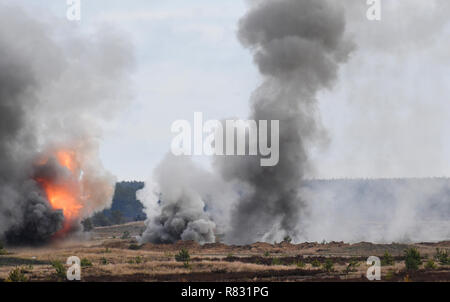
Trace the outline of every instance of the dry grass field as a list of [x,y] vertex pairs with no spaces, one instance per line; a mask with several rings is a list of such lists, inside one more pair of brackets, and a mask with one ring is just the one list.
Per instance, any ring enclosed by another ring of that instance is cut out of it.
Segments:
[[[407,244],[376,244],[366,243],[348,244],[340,242],[322,243],[302,243],[296,245],[284,242],[278,244],[258,243],[245,246],[229,246],[219,243],[200,245],[194,242],[179,242],[175,244],[159,245],[150,244],[138,245],[134,237],[140,233],[144,227],[143,223],[131,223],[117,226],[97,228],[83,238],[69,240],[38,248],[7,248],[7,254],[0,256],[0,280],[7,281],[11,278],[11,272],[15,270],[23,280],[34,282],[47,281],[65,281],[65,263],[68,257],[76,256],[82,259],[82,281],[106,282],[111,281],[243,281],[367,281],[365,276],[368,266],[366,262],[368,256],[379,256],[383,261],[386,252],[392,256],[392,263],[382,263],[382,281],[450,281],[450,264],[441,264],[438,260],[428,261],[435,257],[437,248],[442,250],[450,249],[450,242]],[[423,264],[414,272],[405,270],[404,251],[412,247],[417,248],[421,255]],[[176,261],[175,257],[182,249],[186,249],[190,256],[190,261]],[[57,267],[64,266],[64,271],[58,273]]]

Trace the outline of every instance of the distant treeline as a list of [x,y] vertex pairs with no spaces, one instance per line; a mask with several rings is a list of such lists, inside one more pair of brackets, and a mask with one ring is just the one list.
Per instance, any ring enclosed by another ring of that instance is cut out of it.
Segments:
[[84,220],[83,223],[85,230],[89,230],[96,226],[105,226],[121,224],[134,221],[141,221],[147,218],[143,210],[144,206],[140,201],[136,199],[136,192],[144,187],[144,182],[132,181],[130,182],[120,182],[116,184],[111,208],[96,213],[91,217]]

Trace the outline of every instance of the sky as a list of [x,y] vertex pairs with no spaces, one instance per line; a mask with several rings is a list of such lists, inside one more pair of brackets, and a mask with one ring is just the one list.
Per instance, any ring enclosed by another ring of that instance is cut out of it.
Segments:
[[[329,138],[309,151],[314,168],[307,177],[314,178],[372,178],[450,176],[450,142],[447,138],[450,131],[450,55],[448,51],[450,42],[450,4],[445,0],[396,0],[382,1],[381,21],[367,21],[365,0],[345,0],[348,36],[355,42],[355,48],[348,62],[341,66],[339,77],[334,87],[318,94],[318,109]],[[240,18],[246,13],[249,3],[242,0],[194,0],[190,1],[172,0],[81,0],[81,21],[68,24],[88,33],[102,24],[109,24],[121,30],[131,41],[136,58],[136,69],[132,76],[132,102],[115,118],[105,125],[100,150],[103,165],[121,180],[146,180],[170,148],[171,139],[175,136],[170,131],[171,124],[178,119],[193,120],[194,111],[203,112],[205,119],[246,118],[249,113],[249,98],[262,79],[253,63],[251,54],[236,39],[236,30]],[[43,17],[48,14],[65,19],[67,6],[65,0],[41,0],[38,7],[34,1],[20,0],[18,4]],[[208,158],[197,158],[201,164],[208,165]]]

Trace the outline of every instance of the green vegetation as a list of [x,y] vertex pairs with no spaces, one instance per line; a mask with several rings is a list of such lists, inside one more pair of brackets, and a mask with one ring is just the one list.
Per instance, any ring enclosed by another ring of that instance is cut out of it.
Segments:
[[413,271],[418,270],[419,266],[422,263],[420,254],[416,248],[411,248],[406,250],[405,251],[405,262],[406,270],[409,271]]
[[135,259],[135,263],[138,264],[140,264],[144,262],[143,257],[141,256],[137,256]]
[[7,280],[6,278],[6,282],[27,282],[28,280],[24,273],[24,270],[18,267],[14,268],[9,274]]
[[392,270],[390,270],[386,273],[385,278],[387,281],[392,280],[392,279],[394,276],[394,271]]
[[187,249],[182,248],[176,256],[175,254],[175,260],[179,262],[189,262],[190,260],[190,255]]
[[6,249],[4,249],[4,247],[1,241],[0,242],[0,255],[6,255],[7,253]]
[[225,260],[231,260],[235,257],[234,256],[232,253],[228,253],[226,257],[225,256]]
[[270,253],[267,251],[265,251],[263,255],[265,256],[263,257],[270,257]]
[[291,243],[292,239],[289,235],[288,235],[284,237],[283,240],[284,242]]
[[130,245],[129,248],[131,250],[137,250],[141,249],[142,245],[134,244],[134,243]]
[[387,251],[386,250],[382,258],[381,263],[382,266],[387,266],[394,265],[394,259],[392,255]]
[[276,257],[272,259],[272,265],[282,265],[282,262],[280,258],[278,258]]
[[316,267],[320,267],[321,265],[320,261],[316,259],[310,263],[313,265],[311,266]]
[[175,260],[179,262],[183,262],[184,267],[187,269],[191,269],[190,260],[190,255],[187,249],[182,248],[179,252],[179,253],[175,255]]
[[436,252],[435,259],[442,265],[450,265],[450,258],[448,255],[448,251],[446,250],[442,250],[438,248],[436,248]]
[[350,262],[344,270],[344,273],[349,274],[351,272],[355,272],[357,271],[357,267],[361,266],[360,265],[360,263],[356,260],[351,260]]
[[89,232],[89,231],[93,230],[94,226],[92,222],[92,219],[91,218],[87,218],[85,219],[81,222],[81,223],[83,227],[83,231],[85,232]]
[[81,259],[81,261],[80,266],[83,267],[92,267],[92,263],[89,259],[85,258]]
[[129,239],[131,237],[129,231],[125,231],[124,233],[123,231],[123,234],[121,238],[122,239]]
[[103,256],[100,260],[100,264],[105,265],[109,264],[109,261],[104,257]]
[[301,261],[296,262],[295,265],[299,268],[304,268],[305,267],[305,263],[304,262],[300,260]]
[[56,277],[59,279],[65,279],[66,277],[66,270],[64,265],[61,261],[57,260],[53,260],[55,261],[51,261],[51,266],[55,269],[56,273]]
[[437,266],[433,259],[428,259],[428,260],[425,265],[425,268],[428,269],[436,269],[437,267]]
[[329,272],[329,273],[334,271],[334,264],[332,260],[330,259],[326,259],[325,263],[322,266],[325,271]]

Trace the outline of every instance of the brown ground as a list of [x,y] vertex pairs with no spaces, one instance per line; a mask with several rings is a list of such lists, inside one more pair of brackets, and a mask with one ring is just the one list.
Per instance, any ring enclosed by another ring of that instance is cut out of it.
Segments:
[[[257,243],[245,246],[229,246],[219,243],[200,245],[194,242],[179,242],[175,244],[163,245],[146,244],[140,247],[132,237],[141,233],[144,227],[143,223],[131,223],[125,225],[97,228],[91,233],[89,238],[56,243],[49,246],[38,248],[8,248],[8,255],[0,255],[0,280],[6,280],[13,269],[19,267],[29,281],[52,281],[65,280],[58,276],[51,263],[57,259],[64,264],[69,256],[77,256],[89,260],[92,266],[82,267],[82,281],[96,281],[100,282],[111,281],[368,281],[365,277],[367,267],[366,260],[369,255],[382,257],[386,250],[395,258],[395,264],[382,267],[382,281],[450,281],[450,266],[441,265],[436,262],[437,267],[433,269],[425,269],[426,258],[433,258],[437,248],[450,249],[450,241],[437,243],[397,244],[378,244],[366,243],[348,244],[341,242],[321,243],[304,243],[295,245],[284,242],[279,244]],[[408,247],[417,247],[424,259],[424,263],[417,272],[405,272],[403,253]],[[182,247],[190,252],[191,260],[188,264],[175,261],[174,257]],[[327,272],[323,266],[327,258],[333,262],[333,272]],[[358,264],[353,272],[345,271],[351,260]],[[130,238],[122,238],[125,231],[130,233]],[[313,262],[320,262],[319,267],[313,266]]]

